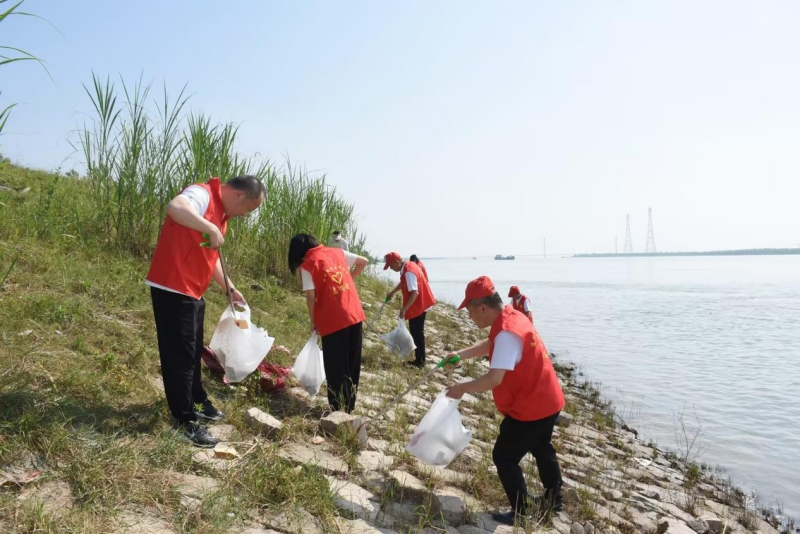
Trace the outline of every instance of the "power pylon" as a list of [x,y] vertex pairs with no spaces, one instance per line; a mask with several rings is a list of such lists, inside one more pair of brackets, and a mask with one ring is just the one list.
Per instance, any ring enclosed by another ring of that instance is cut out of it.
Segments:
[[645,248],[645,252],[650,253],[656,253],[656,248],[654,238],[653,224],[652,219],[652,209],[648,207],[648,230]]
[[630,224],[630,217],[628,213],[626,216],[626,234],[624,248],[622,252],[626,254],[633,253],[632,241],[631,237]]

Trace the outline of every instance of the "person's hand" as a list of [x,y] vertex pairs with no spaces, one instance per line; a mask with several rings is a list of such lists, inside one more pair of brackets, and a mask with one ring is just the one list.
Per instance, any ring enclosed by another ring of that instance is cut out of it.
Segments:
[[393,293],[391,292],[387,294],[385,298],[385,303],[386,303],[390,302],[393,296]]
[[398,316],[399,319],[404,319],[405,314],[405,310],[401,309]]
[[[448,372],[450,372],[459,366],[460,366],[461,362],[460,356],[459,359],[455,364],[450,363],[446,363],[444,366],[444,370]],[[459,356],[459,354],[455,353],[450,353],[445,356],[445,360],[449,360],[451,358]]]
[[237,289],[231,287],[231,298],[234,304],[243,306],[247,305],[247,303],[243,296]]
[[315,323],[312,322],[310,326],[310,333],[313,334],[316,332],[316,327]]
[[446,391],[446,397],[458,400],[461,399],[465,392],[462,384],[457,384],[446,388],[445,393]]
[[210,224],[210,227],[207,232],[209,239],[209,248],[216,250],[220,248],[224,243],[224,238],[218,227],[217,228],[214,224]]

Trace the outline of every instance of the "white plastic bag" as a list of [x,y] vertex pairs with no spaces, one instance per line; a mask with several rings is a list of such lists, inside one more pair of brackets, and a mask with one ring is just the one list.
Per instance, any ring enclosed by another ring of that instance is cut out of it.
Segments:
[[434,401],[431,407],[416,428],[407,446],[407,450],[420,460],[430,465],[441,467],[447,466],[460,453],[468,446],[472,436],[472,432],[463,426],[461,416],[458,410],[459,400],[447,398],[443,389]]
[[326,377],[324,367],[323,355],[322,351],[317,344],[317,333],[314,332],[298,356],[292,369],[292,372],[308,393],[312,397],[317,395]]
[[403,319],[398,319],[397,327],[388,333],[379,337],[386,343],[389,350],[399,356],[403,358],[407,357],[416,347],[412,336],[407,328]]
[[251,314],[249,306],[243,305],[243,311],[236,313],[236,320],[247,328],[240,328],[235,321],[230,306],[226,307],[215,330],[209,346],[224,368],[226,376],[230,382],[239,382],[243,380],[257,368],[271,348],[275,338],[268,336],[267,331],[254,325],[250,319]]

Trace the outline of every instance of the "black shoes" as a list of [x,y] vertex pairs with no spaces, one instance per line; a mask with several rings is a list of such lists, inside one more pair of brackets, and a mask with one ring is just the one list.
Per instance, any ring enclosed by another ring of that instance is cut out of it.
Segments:
[[212,436],[205,427],[195,422],[182,423],[184,424],[178,423],[174,426],[175,430],[181,433],[183,438],[190,442],[196,447],[209,449],[214,447],[218,444],[220,440]]
[[195,415],[200,419],[204,419],[210,421],[220,421],[225,418],[225,414],[213,406],[210,400],[207,400],[203,403],[201,411],[195,411]]
[[[213,406],[210,400],[207,400],[201,405],[196,405],[195,410],[195,416],[197,420],[183,423],[177,422],[173,425],[173,429],[180,434],[182,438],[192,443],[194,446],[208,449],[213,448],[221,441],[209,433],[208,429],[197,421],[201,420],[214,421],[219,421],[225,418],[225,414]],[[200,406],[200,410],[196,407]]]
[[529,496],[530,500],[531,506],[538,509],[542,512],[551,511],[558,512],[563,511],[563,504],[562,497],[560,492],[555,495],[550,494],[546,492],[545,494],[537,496]]
[[533,515],[520,514],[514,511],[504,512],[496,512],[491,514],[492,518],[499,523],[511,526],[518,525],[523,525],[525,520],[532,521],[542,517],[549,512],[558,512],[563,511],[563,502],[560,493],[554,496],[546,493],[544,495],[536,496],[529,496],[530,502],[529,511],[533,512]]
[[492,519],[500,523],[505,525],[514,526],[517,520],[521,525],[525,518],[519,515],[515,511],[503,512],[505,513],[496,512],[491,514]]

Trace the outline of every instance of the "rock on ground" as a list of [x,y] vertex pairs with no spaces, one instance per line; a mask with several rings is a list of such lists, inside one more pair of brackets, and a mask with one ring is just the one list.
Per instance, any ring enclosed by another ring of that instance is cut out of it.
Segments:
[[122,510],[117,519],[118,528],[114,532],[114,534],[176,534],[177,531],[167,522],[163,519],[157,516],[154,511],[151,511],[144,508]]
[[326,451],[315,449],[310,449],[300,444],[294,443],[290,443],[281,448],[278,454],[285,459],[300,464],[306,464],[315,465],[330,474],[346,474],[349,470],[348,465],[341,459],[335,457]]
[[299,509],[284,511],[276,515],[268,517],[265,521],[267,527],[283,532],[295,534],[326,534],[319,521],[305,510]]
[[360,417],[340,411],[336,411],[329,414],[320,420],[320,426],[323,431],[333,436],[337,436],[358,430],[358,438],[360,447],[365,449],[368,443],[366,432],[366,425],[362,425],[363,419]]
[[27,501],[38,502],[41,506],[43,515],[62,516],[73,508],[73,500],[69,484],[63,481],[50,481],[42,484],[37,487],[27,489],[20,495],[19,500],[23,502]]
[[378,498],[372,493],[365,489],[353,483],[335,478],[330,476],[325,476],[335,497],[335,504],[337,508],[351,516],[371,522],[375,522],[380,512],[380,506],[378,502]]
[[245,412],[244,417],[245,422],[254,430],[258,433],[270,438],[275,437],[282,427],[282,422],[270,415],[255,407],[252,407]]

